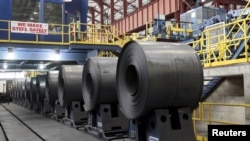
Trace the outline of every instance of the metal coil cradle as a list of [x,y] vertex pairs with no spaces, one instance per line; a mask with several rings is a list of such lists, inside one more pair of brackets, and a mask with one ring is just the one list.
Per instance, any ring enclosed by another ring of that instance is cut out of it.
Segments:
[[70,106],[72,101],[83,101],[81,88],[82,80],[83,65],[62,65],[59,71],[58,82],[58,98],[61,106]]
[[37,86],[36,91],[36,95],[37,103],[43,103],[44,101],[45,96],[46,84],[46,75],[37,75],[36,78],[37,79],[36,82],[36,88]]
[[137,118],[143,116],[147,113],[156,108],[185,107],[193,108],[197,105],[202,93],[203,79],[203,70],[199,59],[195,51],[188,45],[179,43],[143,42],[139,43],[134,41],[130,41],[123,48],[118,60],[117,71],[117,89],[118,97],[121,109],[125,116],[131,119]]
[[54,105],[55,104],[55,100],[58,99],[58,79],[59,71],[50,71],[47,73],[46,84],[46,98],[48,102],[50,105]]
[[82,78],[82,91],[84,102],[84,107],[86,111],[92,110],[97,108],[99,104],[107,104],[118,103],[116,88],[116,70],[118,58],[97,57],[90,57],[87,61],[84,67]]

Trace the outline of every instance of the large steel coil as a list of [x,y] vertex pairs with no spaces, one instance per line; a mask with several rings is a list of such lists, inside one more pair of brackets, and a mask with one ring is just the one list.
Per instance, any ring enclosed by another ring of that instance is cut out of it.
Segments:
[[16,93],[17,99],[21,99],[21,94],[20,93],[21,87],[21,83],[20,79],[17,79],[16,84]]
[[14,79],[12,82],[11,92],[11,96],[14,100],[16,97],[16,81]]
[[81,88],[82,80],[83,65],[62,65],[59,71],[58,82],[58,98],[61,106],[70,106],[72,101],[83,101]]
[[25,80],[25,99],[29,101],[31,100],[31,97],[30,95],[31,91],[30,93],[31,89],[31,78],[29,77],[28,76]]
[[190,107],[191,109],[195,107],[200,99],[203,86],[203,71],[201,63],[195,51],[190,46],[181,43],[151,42],[139,43],[134,41],[130,41],[124,46],[119,57],[117,68],[117,90],[119,102],[121,106],[121,109],[125,116],[131,119],[137,118],[143,116],[154,109],[159,108],[182,107]]
[[37,89],[36,91],[37,87],[36,88],[37,83],[36,85],[37,81],[36,77],[31,77],[31,84],[30,82],[31,86],[30,84],[31,89],[30,93],[31,92],[30,94],[31,98],[30,96],[32,103],[36,103],[37,102],[36,93]]
[[23,100],[24,99],[25,85],[25,79],[19,78],[21,79],[17,79],[17,97],[19,100]]
[[21,84],[20,88],[21,100],[25,100],[25,79],[23,78],[24,79],[20,79],[21,83]]
[[50,105],[54,105],[55,104],[55,100],[58,99],[58,79],[59,71],[50,71],[47,73],[47,77],[46,79],[47,81],[46,86],[47,84],[46,89],[46,98],[48,102]]
[[82,79],[82,91],[84,103],[84,107],[86,111],[92,110],[97,108],[99,104],[107,104],[118,103],[116,88],[116,70],[118,58],[97,57],[90,57],[87,61],[84,67]]
[[37,87],[36,89],[36,93],[37,103],[40,102],[38,103],[43,103],[45,98],[46,84],[46,75],[38,75],[36,76],[37,80],[36,87]]
[[12,85],[12,96],[10,96],[14,99],[18,98],[17,97],[16,93],[17,87],[17,81],[15,80],[13,80]]

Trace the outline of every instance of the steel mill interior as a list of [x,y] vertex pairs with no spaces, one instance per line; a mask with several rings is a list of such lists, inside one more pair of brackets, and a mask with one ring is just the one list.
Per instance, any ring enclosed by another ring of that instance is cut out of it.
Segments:
[[250,125],[250,119],[250,15],[250,1],[246,0],[0,0],[0,128],[0,141],[208,141],[208,125]]

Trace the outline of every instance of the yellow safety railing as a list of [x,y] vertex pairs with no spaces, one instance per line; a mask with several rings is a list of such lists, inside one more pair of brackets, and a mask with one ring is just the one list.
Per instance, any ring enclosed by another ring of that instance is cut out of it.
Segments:
[[[11,21],[5,20],[0,20],[0,42],[11,43],[41,44],[60,45],[78,44],[107,45],[114,45],[122,47],[126,42],[130,40],[130,38],[124,34],[120,32],[112,26],[110,25],[91,24],[79,23],[71,23],[66,25],[60,24],[48,24],[48,34],[46,35],[33,34],[21,33],[15,33],[11,32]],[[85,30],[81,30],[81,28],[84,28]]]
[[[237,18],[236,20],[229,23],[221,23],[205,28],[202,34],[200,39],[189,43],[188,44],[192,46],[197,52],[201,60],[204,67],[220,66],[225,65],[248,62],[250,61],[248,53],[249,47],[249,42],[250,36],[248,35],[250,32],[250,24],[249,26],[250,18],[250,14],[243,19],[242,20],[242,16],[240,16],[241,18]],[[234,53],[240,46],[241,43],[244,47],[245,48],[241,51],[239,56],[235,58],[232,58],[234,54]],[[250,1],[246,6],[247,8],[250,4]],[[241,12],[243,13],[245,9]]]
[[[236,104],[222,103],[204,102],[200,102],[198,108],[193,111],[193,116],[194,132],[196,136],[196,140],[199,141],[207,141],[207,138],[206,131],[205,135],[199,132],[199,130],[197,127],[197,122],[202,123],[203,123],[203,126],[206,126],[210,124],[225,124],[242,125],[246,124],[241,121],[237,121],[233,122],[229,119],[228,115],[229,114],[232,113],[232,107],[233,108],[250,108],[250,104]],[[231,110],[224,110],[224,112],[220,112],[219,114],[218,109],[220,108],[230,108]],[[228,113],[226,116],[225,114],[226,111],[228,111]],[[236,109],[234,110],[239,110],[237,109]],[[222,120],[223,119],[225,120]]]
[[[122,47],[128,40],[130,40],[126,35],[121,33],[116,29],[112,26],[108,25],[94,24],[73,23],[71,23],[70,26],[71,27],[73,26],[75,28],[75,32],[70,32],[71,36],[69,36],[69,39],[71,43],[88,44],[93,44],[112,45],[118,45]],[[86,30],[82,31],[78,30],[80,26],[86,27]],[[73,33],[73,38],[72,36]]]

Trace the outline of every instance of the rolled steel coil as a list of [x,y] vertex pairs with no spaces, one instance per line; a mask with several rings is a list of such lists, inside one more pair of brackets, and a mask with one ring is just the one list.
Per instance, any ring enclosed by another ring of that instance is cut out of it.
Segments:
[[192,108],[196,107],[201,96],[203,85],[203,69],[200,61],[194,49],[185,44],[179,43],[153,42],[139,42],[131,41],[124,45],[118,60],[117,71],[117,89],[118,97],[121,109],[125,116],[130,119],[134,119],[145,115],[154,109],[160,108],[181,107],[188,107]]
[[36,92],[37,104],[38,102],[43,103],[45,98],[46,84],[46,77],[47,79],[46,75],[37,75],[36,78],[37,79],[36,82],[36,88],[37,86],[36,91]]
[[16,84],[16,95],[17,99],[21,99],[21,94],[20,93],[21,87],[21,83],[20,79],[17,79]]
[[82,91],[84,103],[84,107],[86,111],[92,110],[98,108],[99,103],[100,104],[107,104],[118,103],[117,93],[116,88],[116,70],[118,58],[98,57],[90,57],[87,61],[84,67],[82,79]]
[[83,101],[81,88],[82,80],[83,65],[62,65],[59,70],[58,83],[58,98],[61,106],[70,106],[73,100],[74,101]]
[[54,105],[55,104],[55,100],[58,99],[58,79],[59,71],[49,71],[47,74],[47,76],[46,81],[47,79],[46,88],[46,98],[50,105]]
[[12,83],[11,93],[11,97],[14,99],[16,99],[16,80],[13,80]]
[[25,85],[25,79],[19,78],[21,79],[17,79],[17,98],[20,100],[24,100]]
[[29,77],[28,76],[25,80],[25,99],[29,101],[31,100],[31,94],[30,96],[31,91],[30,93],[31,89],[31,78]]
[[36,77],[31,77],[31,81],[30,86],[31,89],[30,94],[31,98],[30,96],[31,100],[32,103],[36,103],[37,101],[36,95],[37,89],[36,91],[37,87],[37,85],[36,87],[37,83],[36,85],[37,81]]
[[20,86],[21,84],[20,89],[21,100],[25,100],[25,79],[20,79],[20,84],[21,82]]

